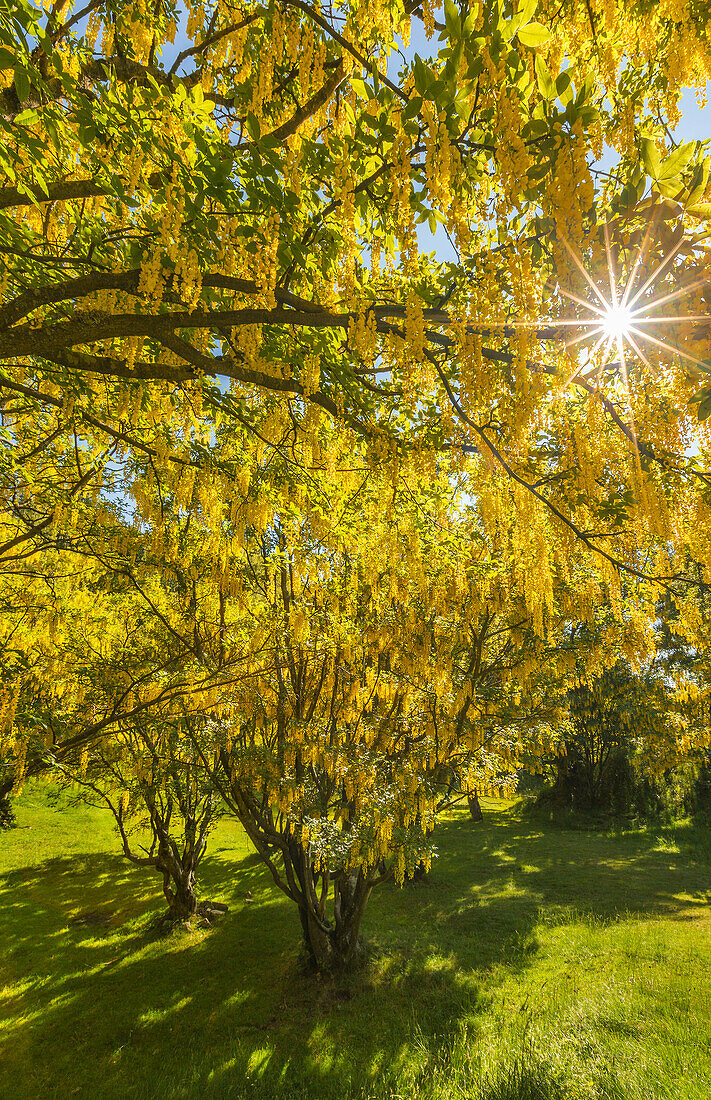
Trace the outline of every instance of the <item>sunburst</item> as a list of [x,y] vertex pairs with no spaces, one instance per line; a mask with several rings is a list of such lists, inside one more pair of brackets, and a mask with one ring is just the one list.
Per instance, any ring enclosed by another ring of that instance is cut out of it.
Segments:
[[[511,319],[476,325],[477,331],[504,329],[528,329],[546,340],[561,341],[567,349],[577,346],[588,355],[568,380],[567,386],[590,364],[604,367],[614,361],[620,365],[627,386],[627,362],[634,357],[647,367],[651,365],[644,346],[679,358],[705,371],[711,370],[711,363],[666,338],[670,327],[683,323],[704,322],[711,326],[711,315],[692,313],[664,313],[663,308],[686,297],[711,281],[711,274],[689,280],[667,293],[655,294],[655,288],[662,277],[671,273],[673,263],[689,239],[683,232],[641,282],[640,276],[654,239],[662,204],[657,204],[651,211],[639,246],[627,270],[619,270],[611,246],[608,225],[603,226],[607,283],[602,289],[586,267],[582,257],[564,237],[562,242],[590,292],[586,298],[559,283],[552,289],[576,307],[575,315],[554,319],[543,317],[529,320]],[[703,238],[695,237],[694,244],[698,246]]]
[[687,349],[664,338],[664,331],[654,327],[697,322],[711,323],[711,315],[688,313],[669,314],[661,312],[662,308],[687,296],[709,282],[709,275],[686,282],[670,292],[659,295],[653,291],[663,275],[668,274],[686,239],[684,235],[661,258],[641,285],[637,285],[639,273],[645,261],[653,238],[657,211],[652,210],[642,240],[626,275],[623,286],[619,285],[617,268],[610,244],[608,226],[604,225],[604,233],[608,286],[602,290],[585,267],[581,258],[567,241],[563,240],[565,248],[593,294],[593,299],[585,299],[558,284],[557,291],[584,311],[579,317],[563,320],[562,325],[579,329],[575,336],[564,340],[566,348],[579,344],[592,346],[589,351],[589,363],[603,347],[602,365],[609,363],[613,354],[621,365],[627,384],[627,361],[633,355],[649,368],[650,364],[644,349],[644,344],[687,361],[697,367],[709,371],[710,365]]

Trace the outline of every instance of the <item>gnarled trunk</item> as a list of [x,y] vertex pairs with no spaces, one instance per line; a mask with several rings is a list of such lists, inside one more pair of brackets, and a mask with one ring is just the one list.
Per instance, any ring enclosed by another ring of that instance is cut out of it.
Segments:
[[319,971],[343,971],[354,965],[361,953],[360,927],[372,886],[368,878],[360,872],[339,874],[334,884],[333,918],[329,919],[319,916],[309,905],[299,905],[299,912],[304,943],[310,964]]
[[149,812],[154,838],[153,848],[147,856],[138,856],[132,851],[124,825],[120,805],[114,812],[122,836],[125,855],[138,865],[153,868],[162,875],[162,888],[169,908],[159,919],[158,924],[171,924],[189,921],[196,916],[210,919],[225,911],[227,906],[215,902],[200,903],[197,896],[196,883],[199,864],[206,848],[206,838],[212,815],[208,806],[199,821],[193,814],[181,813],[181,828],[176,830],[176,840],[171,833],[172,803],[161,807],[150,790],[142,794]]
[[235,812],[279,889],[297,905],[302,932],[302,940],[309,965],[321,972],[339,972],[352,967],[361,955],[360,927],[367,903],[374,888],[391,874],[381,861],[376,867],[361,865],[351,869],[325,867],[321,857],[313,852],[311,844],[305,842],[264,802],[260,803],[249,789],[242,786],[231,774],[228,754],[223,750],[221,760],[227,782],[218,786],[229,808]]
[[163,891],[169,906],[166,918],[171,921],[188,921],[198,913],[198,901],[195,886],[195,869],[191,867],[175,867],[176,861],[171,858],[170,862],[167,866],[160,856],[157,865],[163,876]]

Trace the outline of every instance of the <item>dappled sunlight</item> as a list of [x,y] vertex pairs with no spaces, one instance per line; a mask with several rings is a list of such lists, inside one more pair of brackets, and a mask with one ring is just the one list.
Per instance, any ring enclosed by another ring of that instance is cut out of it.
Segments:
[[[619,1000],[624,984],[615,972],[640,964],[675,966],[681,981],[694,960],[676,957],[655,929],[661,917],[684,929],[683,913],[708,925],[709,850],[692,829],[610,834],[535,827],[493,802],[480,825],[459,811],[442,822],[436,837],[440,855],[427,879],[399,888],[389,882],[373,895],[364,930],[371,948],[365,967],[341,978],[317,978],[303,971],[297,953],[297,920],[253,853],[223,843],[205,860],[202,890],[225,899],[230,908],[214,927],[155,937],[149,925],[162,906],[158,882],[111,854],[88,852],[75,861],[51,856],[37,866],[10,870],[0,878],[1,921],[6,950],[2,965],[3,1073],[14,1076],[39,1047],[52,1050],[60,1073],[79,1057],[89,1059],[91,1080],[104,1082],[118,1065],[135,1080],[149,1073],[159,1096],[170,1090],[160,1051],[180,1050],[181,1071],[207,1095],[222,1096],[241,1080],[257,1082],[269,1093],[288,1080],[327,1098],[340,1084],[409,1080],[437,1065],[462,1028],[475,1026],[483,1037],[496,1034],[499,1005],[517,986],[519,1001],[534,1004],[552,982],[566,1005],[583,995],[582,974],[590,981],[600,968],[601,952],[613,974],[602,1006],[585,1016],[584,1028],[570,1016],[565,1027],[631,1044],[640,1019]],[[39,1058],[35,1078],[41,1093],[47,1079]]]

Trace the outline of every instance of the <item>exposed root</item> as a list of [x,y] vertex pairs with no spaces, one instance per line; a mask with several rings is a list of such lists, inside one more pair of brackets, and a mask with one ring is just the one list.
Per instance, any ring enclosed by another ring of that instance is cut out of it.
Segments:
[[171,909],[161,915],[152,923],[151,929],[165,936],[173,930],[181,927],[189,931],[193,926],[204,927],[210,927],[216,919],[228,911],[228,906],[220,902],[209,901],[199,903],[194,913],[190,914],[176,912]]

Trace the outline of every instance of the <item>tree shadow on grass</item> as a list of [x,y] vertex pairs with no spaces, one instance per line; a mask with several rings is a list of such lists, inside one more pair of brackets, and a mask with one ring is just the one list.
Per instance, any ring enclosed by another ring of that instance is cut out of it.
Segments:
[[[424,937],[415,950],[410,928],[403,937],[403,923],[419,927],[431,901],[429,887],[398,891],[375,901],[369,928],[384,922],[384,934],[375,936],[369,960],[361,970],[337,980],[306,974],[298,957],[298,923],[293,905],[278,894],[256,857],[205,860],[201,894],[225,900],[231,909],[209,933],[178,933],[158,942],[145,935],[146,921],[161,908],[154,880],[112,855],[89,855],[78,859],[54,859],[34,868],[11,872],[0,880],[1,926],[8,952],[4,982],[17,982],[17,993],[2,1005],[10,1023],[8,1043],[0,1058],[7,1078],[15,1081],[15,1095],[54,1095],[147,1096],[336,1095],[346,1096],[382,1074],[395,1076],[449,1039],[453,1022],[464,1012],[477,1012],[484,1004],[476,979],[461,970],[451,945],[438,945],[435,937]],[[516,944],[533,918],[533,909],[506,898],[500,916],[516,928]],[[500,938],[497,956],[511,966],[526,962],[511,938]],[[399,900],[395,922],[387,920],[391,895]]]
[[304,973],[297,958],[298,924],[293,905],[281,896],[254,855],[231,861],[223,848],[204,861],[201,895],[225,901],[231,909],[210,932],[177,933],[159,941],[146,934],[147,922],[163,908],[157,880],[110,854],[50,860],[40,866],[12,872],[0,880],[0,927],[5,947],[3,983],[17,990],[0,1002],[10,1026],[0,1057],[0,1093],[12,1083],[13,1095],[128,1097],[351,1096],[418,1074],[447,1047],[458,1019],[475,1020],[486,1009],[498,968],[502,977],[525,968],[537,948],[535,929],[543,912],[564,917],[571,909],[597,919],[614,920],[621,912],[671,916],[684,907],[705,904],[710,869],[704,859],[689,860],[682,833],[673,842],[642,833],[613,835],[560,832],[490,813],[482,826],[462,816],[444,823],[437,834],[441,855],[429,880],[401,889],[387,883],[374,897],[364,923],[373,950],[364,969],[341,979],[321,979]]
[[545,828],[507,813],[490,812],[478,840],[468,819],[459,818],[445,823],[440,833],[443,852],[443,870],[461,880],[467,865],[476,868],[482,859],[486,866],[486,874],[472,876],[471,891],[479,906],[485,906],[489,896],[507,888],[512,894],[524,893],[552,916],[558,910],[564,914],[572,909],[600,921],[615,920],[621,915],[674,916],[683,908],[705,907],[711,899],[711,830],[688,824],[672,827],[609,832]]

